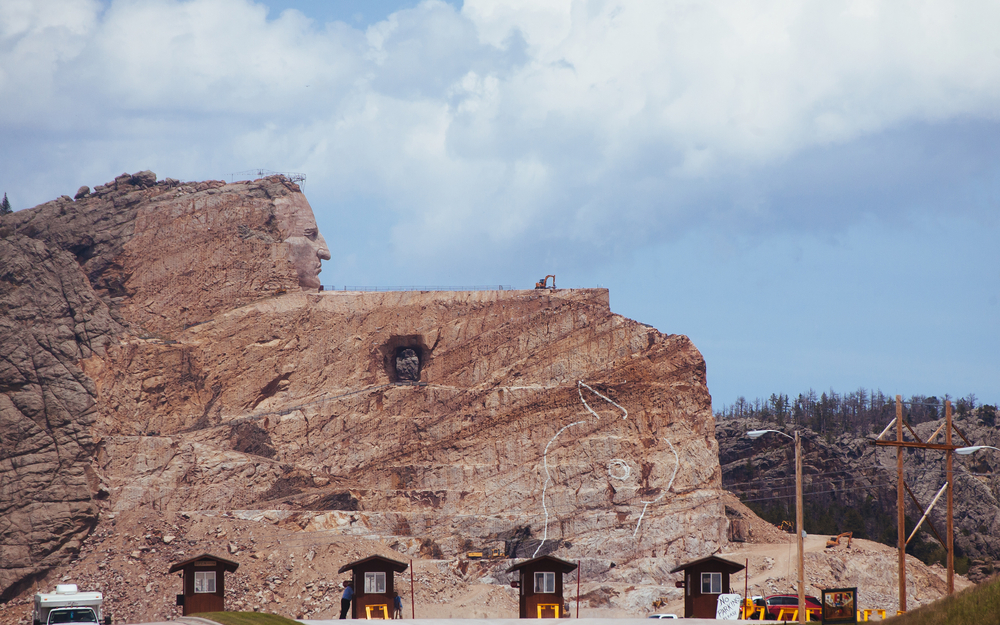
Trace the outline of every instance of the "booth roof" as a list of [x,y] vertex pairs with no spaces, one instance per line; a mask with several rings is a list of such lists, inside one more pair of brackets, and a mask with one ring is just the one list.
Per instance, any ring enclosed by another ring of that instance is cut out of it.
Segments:
[[199,560],[213,560],[223,564],[226,572],[234,572],[239,566],[239,564],[233,561],[206,553],[205,553],[185,561],[175,564],[169,569],[168,574],[173,573],[180,570],[187,565]]
[[373,561],[378,561],[384,563],[386,567],[398,573],[400,573],[406,570],[408,566],[406,563],[401,562],[380,556],[376,555],[373,555],[345,565],[338,570],[338,574],[349,570],[353,570],[363,564]]
[[516,570],[520,570],[529,566],[537,562],[550,562],[554,568],[564,573],[569,573],[577,568],[577,564],[572,563],[552,556],[545,555],[516,564],[507,569],[508,573]]
[[720,568],[731,574],[738,572],[744,569],[744,565],[720,558],[713,555],[689,562],[678,566],[669,572],[676,573],[705,563],[712,562],[716,563]]

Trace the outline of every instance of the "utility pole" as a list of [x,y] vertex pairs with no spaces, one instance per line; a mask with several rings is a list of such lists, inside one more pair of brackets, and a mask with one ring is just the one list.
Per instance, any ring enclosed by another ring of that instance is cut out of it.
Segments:
[[[954,527],[953,520],[953,448],[946,450],[947,501],[946,539],[947,543],[947,586],[949,595],[954,594],[954,540],[953,531]],[[945,404],[946,424],[946,445],[952,447],[952,415],[951,402],[946,400]]]
[[804,549],[802,473],[802,448],[800,434],[796,431],[794,437],[778,430],[753,430],[747,432],[747,436],[752,439],[756,439],[767,433],[774,433],[779,434],[794,441],[796,485],[796,538],[798,557],[798,623],[807,623],[807,617],[805,602]]
[[795,458],[796,488],[796,527],[798,555],[798,623],[807,623],[805,605],[804,551],[803,520],[803,499],[802,476],[802,454],[800,434],[797,430],[794,436]]
[[[906,543],[905,536],[905,500],[904,496],[905,488],[903,465],[904,448],[900,445],[897,449],[897,514],[898,536],[898,554],[899,610],[905,612],[907,608],[905,547]],[[897,442],[903,443],[902,424],[903,420],[902,409],[902,399],[900,395],[896,395],[896,426]]]
[[[896,395],[896,441],[880,440],[894,424],[889,425],[873,443],[877,446],[897,447],[897,513],[898,535],[899,610],[906,612],[907,606],[905,549],[907,541],[905,531],[905,493],[909,491],[904,479],[903,458],[904,448],[927,449],[945,451],[947,483],[946,537],[943,542],[947,553],[947,583],[949,595],[954,593],[953,489],[953,452],[960,447],[953,444],[952,437],[953,423],[951,401],[945,401],[945,444],[931,443],[941,429],[936,430],[927,442],[922,441],[910,425],[903,420],[903,403],[900,395]],[[916,441],[903,441],[903,429],[904,425]],[[960,430],[956,430],[967,445],[972,445]],[[940,536],[928,518],[928,523],[940,541]],[[923,508],[910,491],[910,496],[918,507]],[[931,511],[929,506],[925,512]]]

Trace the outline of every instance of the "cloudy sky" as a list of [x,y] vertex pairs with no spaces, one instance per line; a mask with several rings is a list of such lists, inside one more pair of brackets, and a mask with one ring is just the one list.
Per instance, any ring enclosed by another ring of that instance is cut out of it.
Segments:
[[772,393],[877,388],[886,393],[965,396],[1000,403],[1000,8],[996,1],[910,1],[434,0],[2,0],[0,6],[0,188],[18,210],[143,169],[183,180],[225,179],[249,168],[306,173],[304,188],[333,254],[320,277],[326,285],[510,285],[529,289],[541,275],[556,274],[558,287],[608,287],[613,310],[671,333],[688,334],[706,357],[714,407]]

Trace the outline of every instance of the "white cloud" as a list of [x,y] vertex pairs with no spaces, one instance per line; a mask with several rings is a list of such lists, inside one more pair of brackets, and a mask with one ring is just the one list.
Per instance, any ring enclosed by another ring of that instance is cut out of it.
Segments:
[[77,57],[94,32],[99,4],[96,0],[53,0],[44,4],[27,0],[11,0],[0,3],[0,93],[5,94],[0,112],[0,119],[7,123],[32,123],[39,117],[58,112],[57,105],[59,86],[55,81],[59,67]]
[[974,1],[875,2],[467,0],[461,10],[433,0],[396,13],[362,32],[339,22],[321,28],[295,10],[270,19],[262,3],[249,0],[152,0],[31,2],[12,0],[0,4],[0,131],[16,144],[4,154],[0,182],[37,202],[120,173],[152,167],[164,176],[205,178],[255,165],[309,173],[308,193],[319,213],[335,198],[356,197],[395,215],[397,244],[418,237],[427,256],[444,250],[515,249],[529,241],[584,243],[601,248],[623,234],[638,241],[706,219],[794,220],[805,206],[775,206],[777,195],[803,181],[781,179],[781,168],[815,151],[850,145],[911,125],[940,125],[963,119],[995,122],[1000,103],[1000,46],[993,30],[1000,21],[1000,4]]

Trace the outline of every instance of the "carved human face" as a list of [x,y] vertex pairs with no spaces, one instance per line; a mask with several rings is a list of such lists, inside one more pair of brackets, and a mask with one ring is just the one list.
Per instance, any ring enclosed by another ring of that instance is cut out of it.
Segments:
[[317,289],[321,284],[318,276],[321,271],[321,260],[331,260],[331,255],[324,238],[319,232],[311,207],[301,192],[275,199],[274,204],[279,227],[285,237],[284,241],[288,246],[290,259],[297,272],[299,284],[302,288]]

